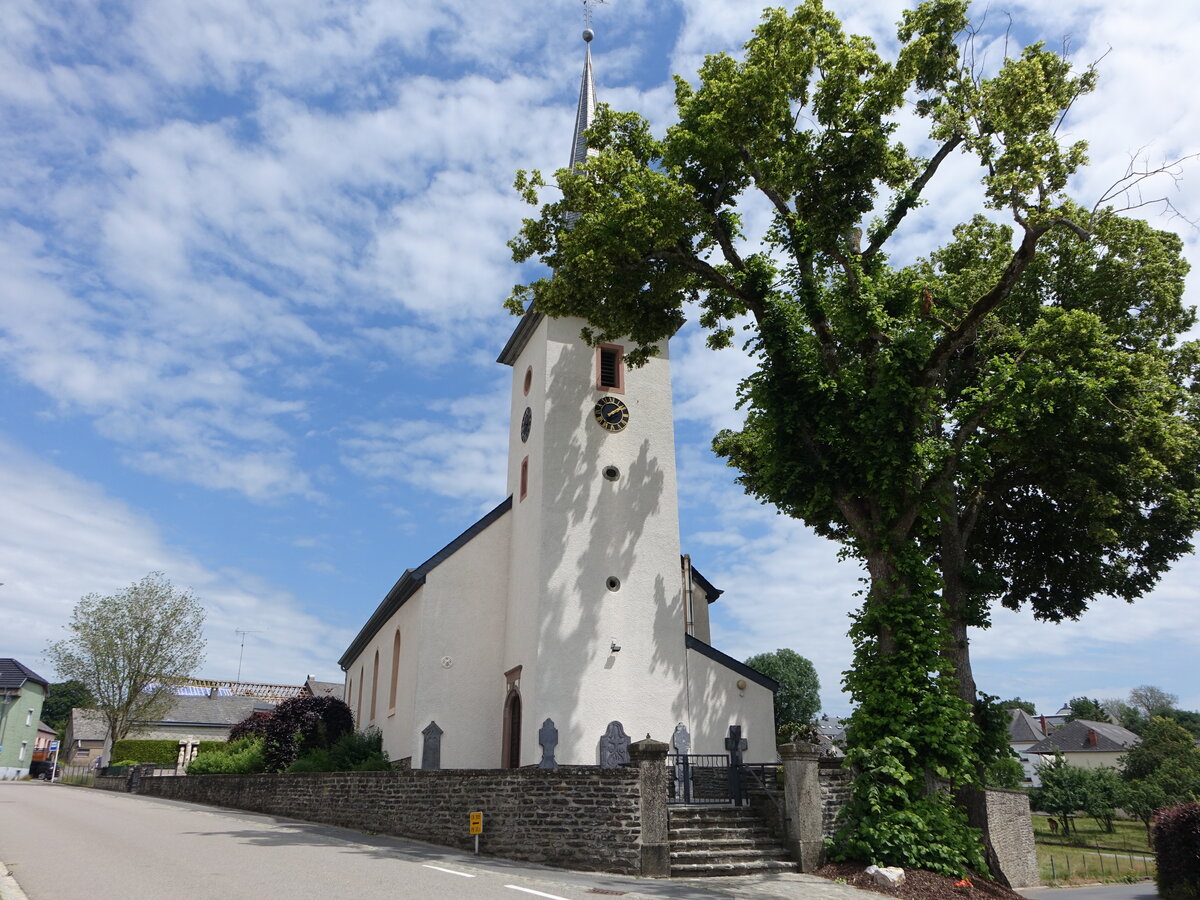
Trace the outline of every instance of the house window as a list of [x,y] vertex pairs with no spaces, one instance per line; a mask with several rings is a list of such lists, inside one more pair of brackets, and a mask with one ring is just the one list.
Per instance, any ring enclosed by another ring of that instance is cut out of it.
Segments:
[[528,476],[529,458],[525,457],[522,461],[521,465],[520,482],[520,490],[519,499],[524,500],[527,494],[528,488]]
[[623,349],[620,345],[602,344],[597,347],[596,354],[596,388],[610,392],[623,393],[624,389],[624,372]]
[[18,761],[24,761],[28,745],[28,741],[23,741],[20,745]]
[[398,681],[399,662],[401,645],[401,634],[399,628],[394,633],[391,667],[391,675],[389,697],[389,714],[394,713],[396,704]]

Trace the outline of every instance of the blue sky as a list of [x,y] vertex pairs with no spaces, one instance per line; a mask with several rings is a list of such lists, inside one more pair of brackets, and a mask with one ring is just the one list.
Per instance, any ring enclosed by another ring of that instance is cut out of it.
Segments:
[[[336,659],[394,581],[502,499],[509,370],[493,361],[514,324],[500,306],[513,283],[531,275],[511,263],[506,245],[525,211],[510,187],[516,168],[553,170],[567,162],[583,52],[581,4],[565,0],[484,5],[455,0],[101,2],[10,0],[0,41],[0,611],[0,650],[53,677],[41,654],[85,592],[111,593],[156,568],[198,593],[208,609],[206,677],[234,677],[241,629],[247,632],[242,678],[298,684],[307,674],[340,681]],[[845,634],[860,576],[830,545],[744,496],[707,446],[716,428],[737,426],[733,389],[750,364],[736,349],[713,355],[690,325],[672,343],[683,547],[725,595],[715,607],[714,644],[738,657],[789,645],[817,663],[827,712],[847,711],[838,683],[851,655]],[[1080,65],[1102,56],[1100,89],[1075,107],[1067,128],[1092,144],[1092,165],[1074,187],[1091,203],[1138,157],[1156,163],[1200,149],[1193,59],[1200,32],[1192,1],[992,4],[985,59],[998,60],[1009,15],[1017,37],[1068,45]],[[1184,707],[1200,708],[1193,662],[1200,648],[1200,561],[1190,555],[1136,606],[1102,600],[1079,622],[1054,627],[1002,609],[973,646],[980,688],[1054,708],[1073,695],[1119,696],[1147,682],[1179,694]],[[759,6],[739,0],[616,0],[596,9],[594,57],[600,99],[647,114],[659,131],[671,123],[671,73],[693,74],[705,53],[738,48],[759,16]],[[900,238],[897,256],[921,254],[972,210],[976,176],[967,163],[953,166]],[[850,27],[887,43],[903,2],[831,0]],[[1200,218],[1200,165],[1145,190]],[[1197,229],[1152,204],[1139,212],[1181,233],[1196,260]]]

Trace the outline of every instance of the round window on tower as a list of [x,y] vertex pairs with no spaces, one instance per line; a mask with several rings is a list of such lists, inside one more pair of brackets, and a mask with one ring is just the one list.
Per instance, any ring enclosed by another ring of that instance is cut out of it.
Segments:
[[611,592],[615,592],[620,589],[621,583],[617,577],[613,576],[609,576],[606,581],[606,587]]
[[610,465],[604,467],[602,470],[602,474],[605,479],[609,481],[617,481],[620,476],[620,470],[615,466]]

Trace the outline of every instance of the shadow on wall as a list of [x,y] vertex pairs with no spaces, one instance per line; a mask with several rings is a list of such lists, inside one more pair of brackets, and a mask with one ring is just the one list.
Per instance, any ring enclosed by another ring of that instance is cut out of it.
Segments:
[[[591,372],[594,350],[576,341],[564,346],[548,380],[556,389],[548,397],[546,420],[559,426],[553,432],[573,435],[565,446],[546,444],[546,454],[564,474],[561,484],[544,495],[542,529],[545,572],[553,572],[540,612],[538,665],[542,668],[541,683],[554,682],[562,709],[543,707],[524,729],[536,751],[536,727],[546,715],[553,718],[560,731],[560,747],[594,746],[594,759],[578,761],[598,763],[600,730],[595,729],[596,716],[586,712],[590,704],[602,703],[604,721],[620,720],[629,728],[629,713],[640,702],[631,680],[612,677],[623,666],[635,665],[632,652],[614,655],[609,646],[614,637],[629,652],[636,643],[630,630],[639,626],[620,611],[638,598],[626,594],[615,604],[605,582],[611,574],[623,579],[622,592],[635,590],[640,577],[638,549],[650,521],[660,512],[667,478],[657,458],[651,456],[649,440],[643,439],[631,464],[622,443],[636,438],[635,424],[618,435],[585,426],[595,399],[593,385],[579,374]],[[657,612],[665,612],[666,592],[659,574],[653,599]],[[618,481],[604,480],[600,469],[614,463],[622,470]],[[653,627],[656,643],[671,635],[655,616]],[[635,400],[629,400],[636,424],[638,411]],[[664,741],[670,735],[654,735]]]

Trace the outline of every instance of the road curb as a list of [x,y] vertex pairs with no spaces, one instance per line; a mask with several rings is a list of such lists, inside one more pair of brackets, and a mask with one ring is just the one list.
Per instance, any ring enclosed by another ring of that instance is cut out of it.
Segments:
[[27,896],[17,882],[6,864],[0,862],[0,900],[28,900]]

